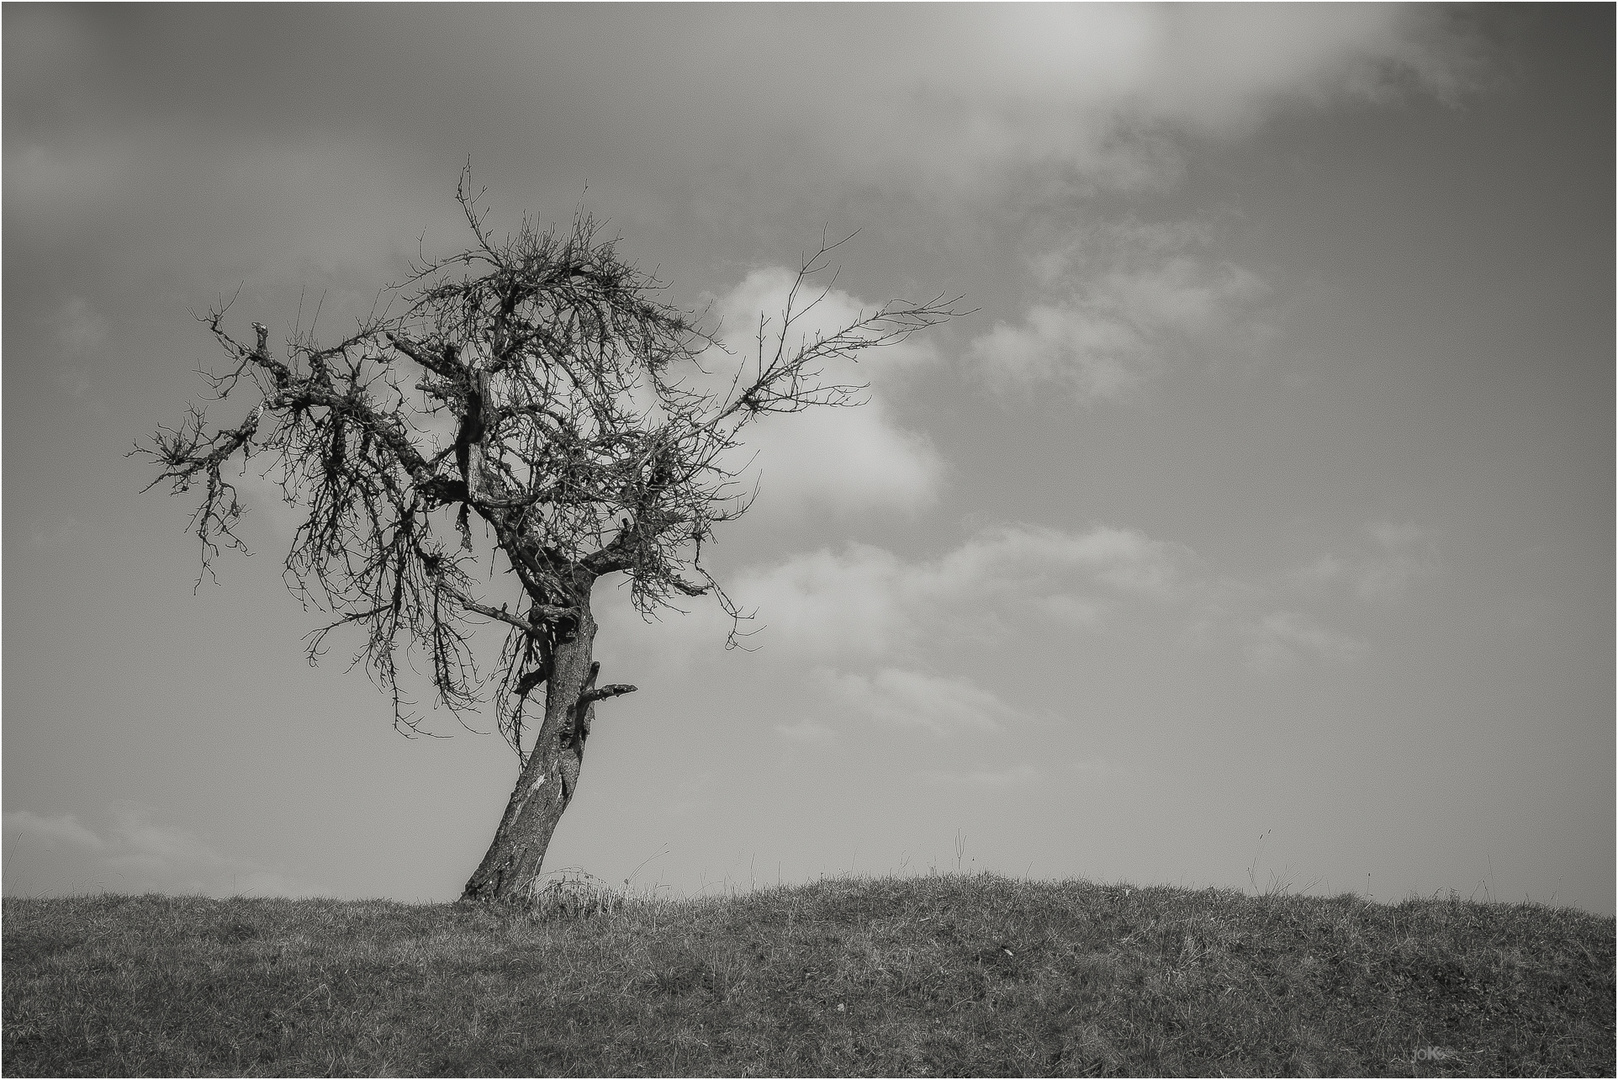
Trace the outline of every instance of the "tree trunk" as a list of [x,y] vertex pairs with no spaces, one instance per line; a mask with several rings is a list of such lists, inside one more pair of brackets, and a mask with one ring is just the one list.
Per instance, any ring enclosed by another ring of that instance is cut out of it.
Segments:
[[556,642],[552,656],[553,664],[547,680],[545,716],[534,745],[524,764],[488,852],[466,885],[461,900],[520,901],[529,898],[556,825],[576,791],[584,749],[594,715],[594,701],[589,699],[599,668],[591,659],[596,625],[589,606],[589,584],[584,584],[578,604],[581,614],[576,625]]

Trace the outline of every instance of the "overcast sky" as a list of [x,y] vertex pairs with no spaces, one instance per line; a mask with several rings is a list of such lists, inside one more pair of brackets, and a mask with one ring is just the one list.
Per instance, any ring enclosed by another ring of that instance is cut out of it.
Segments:
[[452,195],[468,158],[499,231],[592,210],[682,306],[711,309],[741,338],[822,235],[844,236],[833,308],[956,293],[976,312],[861,364],[872,400],[857,410],[785,417],[759,430],[761,498],[711,552],[732,596],[759,613],[753,652],[724,651],[725,619],[709,606],[644,625],[609,579],[596,589],[604,679],[641,688],[600,707],[580,786],[546,863],[690,895],[835,874],[991,870],[1013,876],[1402,896],[1439,891],[1614,911],[1614,11],[1613,7],[1089,6],[56,7],[8,4],[4,28],[4,890],[10,894],[140,890],[451,900],[483,854],[516,774],[505,743],[430,714],[437,741],[396,735],[387,702],[339,650],[311,669],[301,639],[321,622],[285,592],[279,570],[295,520],[249,476],[251,558],[225,557],[201,587],[188,503],[142,489],[154,472],[124,452],[204,389],[194,370],[219,359],[193,314],[235,294],[230,325],[341,334],[418,252],[445,254],[469,242]]

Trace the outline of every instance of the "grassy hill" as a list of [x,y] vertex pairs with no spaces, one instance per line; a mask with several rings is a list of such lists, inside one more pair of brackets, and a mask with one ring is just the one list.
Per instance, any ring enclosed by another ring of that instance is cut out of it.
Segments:
[[1385,906],[1360,900],[1010,880],[986,875],[832,880],[717,899],[639,900],[574,886],[551,894],[531,912],[388,903],[103,896],[45,900],[5,899],[3,915],[3,1068],[7,1075],[361,1074],[806,1075],[1042,1074],[1614,1075],[1614,921],[1566,909],[1430,898]]

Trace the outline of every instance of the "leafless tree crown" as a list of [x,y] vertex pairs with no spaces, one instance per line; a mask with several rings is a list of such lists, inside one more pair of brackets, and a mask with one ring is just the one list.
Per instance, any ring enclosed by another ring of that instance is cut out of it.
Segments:
[[[393,698],[396,723],[414,732],[421,720],[399,689],[399,665],[407,649],[426,655],[438,699],[458,713],[477,704],[483,687],[468,646],[475,623],[493,619],[508,626],[498,711],[503,733],[520,745],[523,699],[544,676],[549,648],[577,615],[595,577],[617,571],[629,576],[633,605],[647,615],[682,598],[713,594],[733,618],[741,617],[703,565],[702,548],[716,524],[742,515],[751,499],[737,484],[736,453],[746,426],[760,415],[858,403],[862,387],[827,380],[826,363],[893,342],[959,313],[951,300],[892,301],[831,334],[804,334],[800,325],[831,288],[815,284],[836,244],[825,244],[803,264],[780,317],[760,320],[754,355],[737,357],[693,317],[660,301],[661,284],[621,259],[592,218],[580,214],[568,230],[538,230],[526,221],[514,236],[495,240],[464,175],[457,196],[476,242],[457,255],[424,263],[342,342],[324,346],[300,330],[276,354],[261,323],[248,343],[225,330],[226,302],[203,317],[228,359],[210,375],[211,407],[247,397],[250,411],[232,427],[211,423],[205,407],[192,405],[178,428],[163,428],[138,450],[155,458],[174,493],[202,492],[193,522],[206,568],[223,546],[244,547],[234,530],[244,510],[230,477],[252,467],[275,479],[303,517],[286,561],[286,581],[297,596],[334,616],[308,643],[314,659],[331,629],[357,623],[367,635],[359,657]],[[496,550],[521,587],[516,604],[482,596],[470,571]],[[494,549],[474,543],[474,518],[487,527]],[[724,358],[733,378],[702,367],[712,357]]]

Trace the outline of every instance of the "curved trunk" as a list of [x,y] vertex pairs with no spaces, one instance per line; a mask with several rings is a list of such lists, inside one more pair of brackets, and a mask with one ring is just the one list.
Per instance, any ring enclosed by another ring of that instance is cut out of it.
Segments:
[[589,585],[585,585],[579,607],[582,614],[572,632],[556,642],[546,686],[545,718],[513,791],[490,848],[463,891],[461,900],[514,901],[528,899],[556,825],[573,797],[594,712],[595,679],[599,667],[591,658],[596,625],[589,609]]

